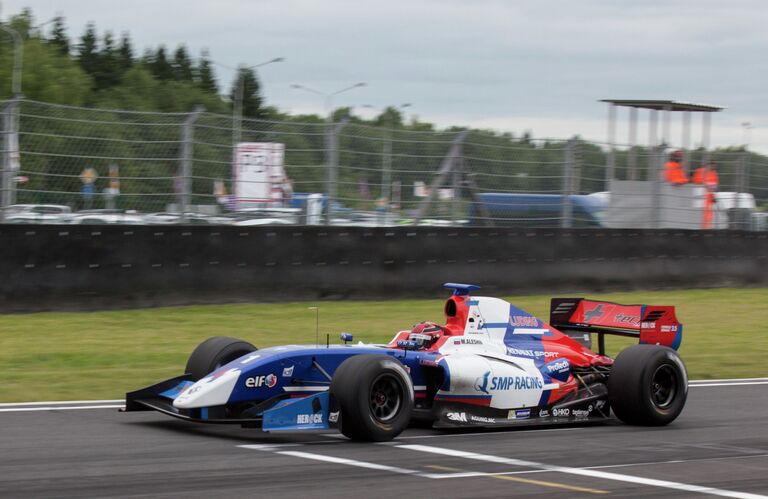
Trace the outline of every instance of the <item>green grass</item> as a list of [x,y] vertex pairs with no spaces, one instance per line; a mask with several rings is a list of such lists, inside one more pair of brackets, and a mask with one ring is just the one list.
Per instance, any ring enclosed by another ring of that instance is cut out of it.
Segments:
[[[319,304],[321,343],[330,332],[332,342],[337,342],[339,331],[353,332],[357,341],[387,342],[396,332],[422,320],[442,321],[442,299],[434,300],[221,305],[78,313],[17,314],[0,316],[0,401],[15,401],[120,398],[125,392],[182,373],[188,355],[201,340],[214,335],[228,335],[244,338],[261,347],[289,343],[314,343],[316,312],[307,308]],[[594,298],[627,303],[668,304],[676,306],[678,317],[685,326],[681,354],[692,378],[711,378],[768,376],[768,289],[712,289],[702,290],[589,294]],[[549,296],[518,296],[508,298],[518,306],[540,317],[548,318]],[[609,337],[607,343],[609,354],[633,342],[629,339]]]

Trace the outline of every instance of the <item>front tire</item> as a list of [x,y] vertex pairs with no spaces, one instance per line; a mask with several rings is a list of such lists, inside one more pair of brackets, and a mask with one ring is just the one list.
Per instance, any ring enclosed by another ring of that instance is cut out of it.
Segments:
[[257,350],[255,346],[245,341],[230,337],[224,336],[217,336],[208,339],[198,345],[190,356],[186,365],[185,373],[192,375],[192,380],[196,382],[222,366],[244,355]]
[[676,352],[668,347],[642,344],[632,346],[622,351],[617,357],[613,365],[608,383],[608,395],[610,404],[618,418],[628,424],[650,426],[659,426],[668,424],[677,418],[683,409],[687,397],[688,381],[685,365]]
[[414,403],[413,387],[410,376],[399,361],[387,355],[370,354],[351,357],[344,361],[335,372],[331,382],[330,392],[340,407],[340,422],[341,432],[350,439],[362,441],[389,441],[401,433],[409,424]]

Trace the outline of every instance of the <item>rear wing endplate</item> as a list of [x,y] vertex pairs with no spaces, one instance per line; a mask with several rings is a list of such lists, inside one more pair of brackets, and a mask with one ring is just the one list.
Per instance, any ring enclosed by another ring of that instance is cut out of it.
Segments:
[[602,301],[589,300],[582,298],[553,298],[551,302],[550,315],[550,324],[557,329],[583,331],[598,334],[599,353],[605,355],[604,335],[608,334],[639,338],[639,343],[663,345],[678,350],[682,339],[682,326],[676,318],[674,306],[626,305]]

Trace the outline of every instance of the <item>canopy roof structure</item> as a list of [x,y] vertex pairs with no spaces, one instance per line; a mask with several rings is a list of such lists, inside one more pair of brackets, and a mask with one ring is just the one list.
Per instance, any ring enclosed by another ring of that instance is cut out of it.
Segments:
[[[648,165],[645,177],[649,179],[657,178],[664,149],[670,146],[671,116],[675,113],[682,113],[682,140],[680,144],[684,154],[682,167],[686,170],[690,167],[688,153],[691,140],[691,114],[700,112],[701,122],[701,131],[700,148],[708,149],[711,130],[711,114],[725,109],[719,106],[667,100],[625,99],[603,99],[599,101],[608,104],[608,142],[610,149],[607,159],[606,172],[606,180],[614,179],[616,163],[615,157],[617,108],[622,107],[628,109],[628,137],[627,180],[635,180],[639,178],[637,167],[637,152],[634,146],[637,144],[638,118],[639,110],[648,110],[648,145],[651,151],[661,147],[659,154],[648,154]],[[661,115],[661,134],[658,133],[659,115]],[[706,151],[705,159],[709,157]]]
[[677,111],[700,112],[717,112],[723,110],[724,107],[702,104],[691,103],[668,100],[649,100],[627,99],[603,99],[599,102],[606,102],[618,106],[629,107],[661,111]]

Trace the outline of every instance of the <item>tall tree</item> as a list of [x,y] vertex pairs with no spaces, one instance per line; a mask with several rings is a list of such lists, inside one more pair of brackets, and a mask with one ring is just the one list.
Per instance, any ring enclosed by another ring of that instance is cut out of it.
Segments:
[[81,38],[81,39],[78,49],[77,59],[81,67],[90,75],[95,76],[98,68],[98,60],[99,58],[97,37],[95,27],[93,23],[87,23],[85,32]]
[[119,64],[118,53],[114,44],[113,35],[109,32],[104,34],[103,43],[98,55],[96,70],[94,77],[95,83],[98,90],[109,88],[119,83],[123,71]]
[[24,8],[20,14],[14,16],[10,19],[9,24],[12,28],[20,34],[23,39],[28,39],[34,24],[33,16],[30,8]]
[[199,88],[200,88],[205,92],[210,93],[215,95],[218,94],[218,86],[212,66],[209,58],[209,54],[207,50],[203,50],[197,66],[195,69],[195,80]]
[[[263,117],[264,113],[262,106],[262,98],[260,94],[260,84],[254,70],[250,68],[241,68],[238,72],[238,76],[235,80],[230,97],[235,105],[238,98],[242,95],[242,113],[244,117],[259,118]],[[239,85],[242,85],[242,92],[240,93]]]
[[172,64],[173,68],[174,78],[176,81],[189,82],[193,81],[193,73],[192,62],[184,45],[183,44],[178,46],[174,54],[174,58]]
[[158,80],[165,81],[172,80],[174,76],[173,68],[167,57],[165,46],[161,45],[153,55],[152,60],[150,63],[150,67],[153,74]]
[[51,37],[48,41],[51,45],[57,47],[63,55],[68,55],[70,50],[70,42],[66,32],[65,20],[63,16],[57,16],[54,20]]
[[132,45],[129,34],[128,32],[123,32],[117,52],[119,52],[117,56],[120,67],[124,73],[134,65],[134,54]]

